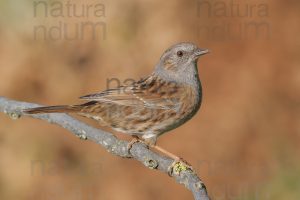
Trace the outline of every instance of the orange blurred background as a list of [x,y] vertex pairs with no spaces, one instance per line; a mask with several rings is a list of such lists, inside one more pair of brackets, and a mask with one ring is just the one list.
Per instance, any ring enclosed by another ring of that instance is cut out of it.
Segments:
[[[270,200],[284,199],[295,200],[300,199],[300,53],[300,2],[295,0],[279,1],[205,0],[147,1],[130,0],[125,2],[88,0],[56,1],[16,1],[2,0],[0,6],[0,95],[13,99],[47,105],[79,103],[78,97],[106,89],[108,79],[117,78],[122,82],[128,78],[137,79],[150,74],[164,50],[176,43],[184,41],[195,42],[199,47],[211,49],[211,53],[199,59],[198,65],[204,93],[202,107],[195,117],[187,123],[173,131],[160,137],[158,144],[176,154],[180,155],[191,163],[207,186],[210,196],[215,200]],[[43,200],[70,199],[86,200],[95,199],[123,200],[158,199],[192,199],[192,194],[165,174],[147,169],[136,161],[117,157],[107,152],[100,146],[90,141],[83,141],[61,128],[42,121],[24,117],[14,122],[2,113],[0,119],[0,199],[39,199]]]

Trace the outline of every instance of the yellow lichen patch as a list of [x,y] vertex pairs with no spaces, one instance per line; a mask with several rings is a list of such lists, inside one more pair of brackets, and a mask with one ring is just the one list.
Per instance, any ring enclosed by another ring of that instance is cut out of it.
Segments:
[[172,170],[174,174],[179,174],[183,171],[191,170],[191,168],[185,164],[181,162],[176,162],[173,166],[173,170]]

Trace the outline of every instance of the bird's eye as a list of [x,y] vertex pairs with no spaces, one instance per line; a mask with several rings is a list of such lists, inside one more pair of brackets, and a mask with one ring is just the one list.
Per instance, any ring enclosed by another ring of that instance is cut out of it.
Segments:
[[183,52],[182,51],[178,51],[177,54],[178,57],[182,57],[183,56]]

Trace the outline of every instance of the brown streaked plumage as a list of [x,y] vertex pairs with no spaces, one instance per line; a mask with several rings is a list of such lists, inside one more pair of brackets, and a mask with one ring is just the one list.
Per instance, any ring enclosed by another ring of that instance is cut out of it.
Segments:
[[207,53],[208,50],[200,49],[195,45],[191,43],[180,43],[169,48],[162,56],[154,71],[151,75],[132,84],[106,90],[102,92],[81,97],[89,102],[78,105],[52,106],[46,107],[41,107],[24,110],[24,112],[31,114],[46,113],[74,113],[97,120],[101,125],[110,127],[115,130],[135,136],[139,136],[150,143],[154,145],[158,136],[179,126],[187,121],[196,113],[200,106],[202,94],[200,81],[198,76],[197,61],[200,56]]

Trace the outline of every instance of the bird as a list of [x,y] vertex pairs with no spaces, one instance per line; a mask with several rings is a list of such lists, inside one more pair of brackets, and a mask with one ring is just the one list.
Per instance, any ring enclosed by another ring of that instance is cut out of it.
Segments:
[[141,140],[147,144],[175,159],[179,159],[179,157],[167,151],[156,145],[157,138],[163,134],[176,128],[188,121],[196,114],[200,107],[202,100],[202,88],[198,71],[197,62],[200,56],[207,54],[210,50],[201,48],[190,42],[182,42],[171,46],[163,53],[155,67],[153,72],[148,76],[132,83],[114,88],[109,88],[101,92],[87,95],[80,97],[80,99],[87,101],[81,104],[73,105],[66,105],[39,107],[31,108],[23,110],[24,113],[29,114],[54,113],[73,113],[90,118],[99,122],[100,126],[107,126],[119,132],[131,135],[135,139],[130,143],[130,147],[137,141]]

